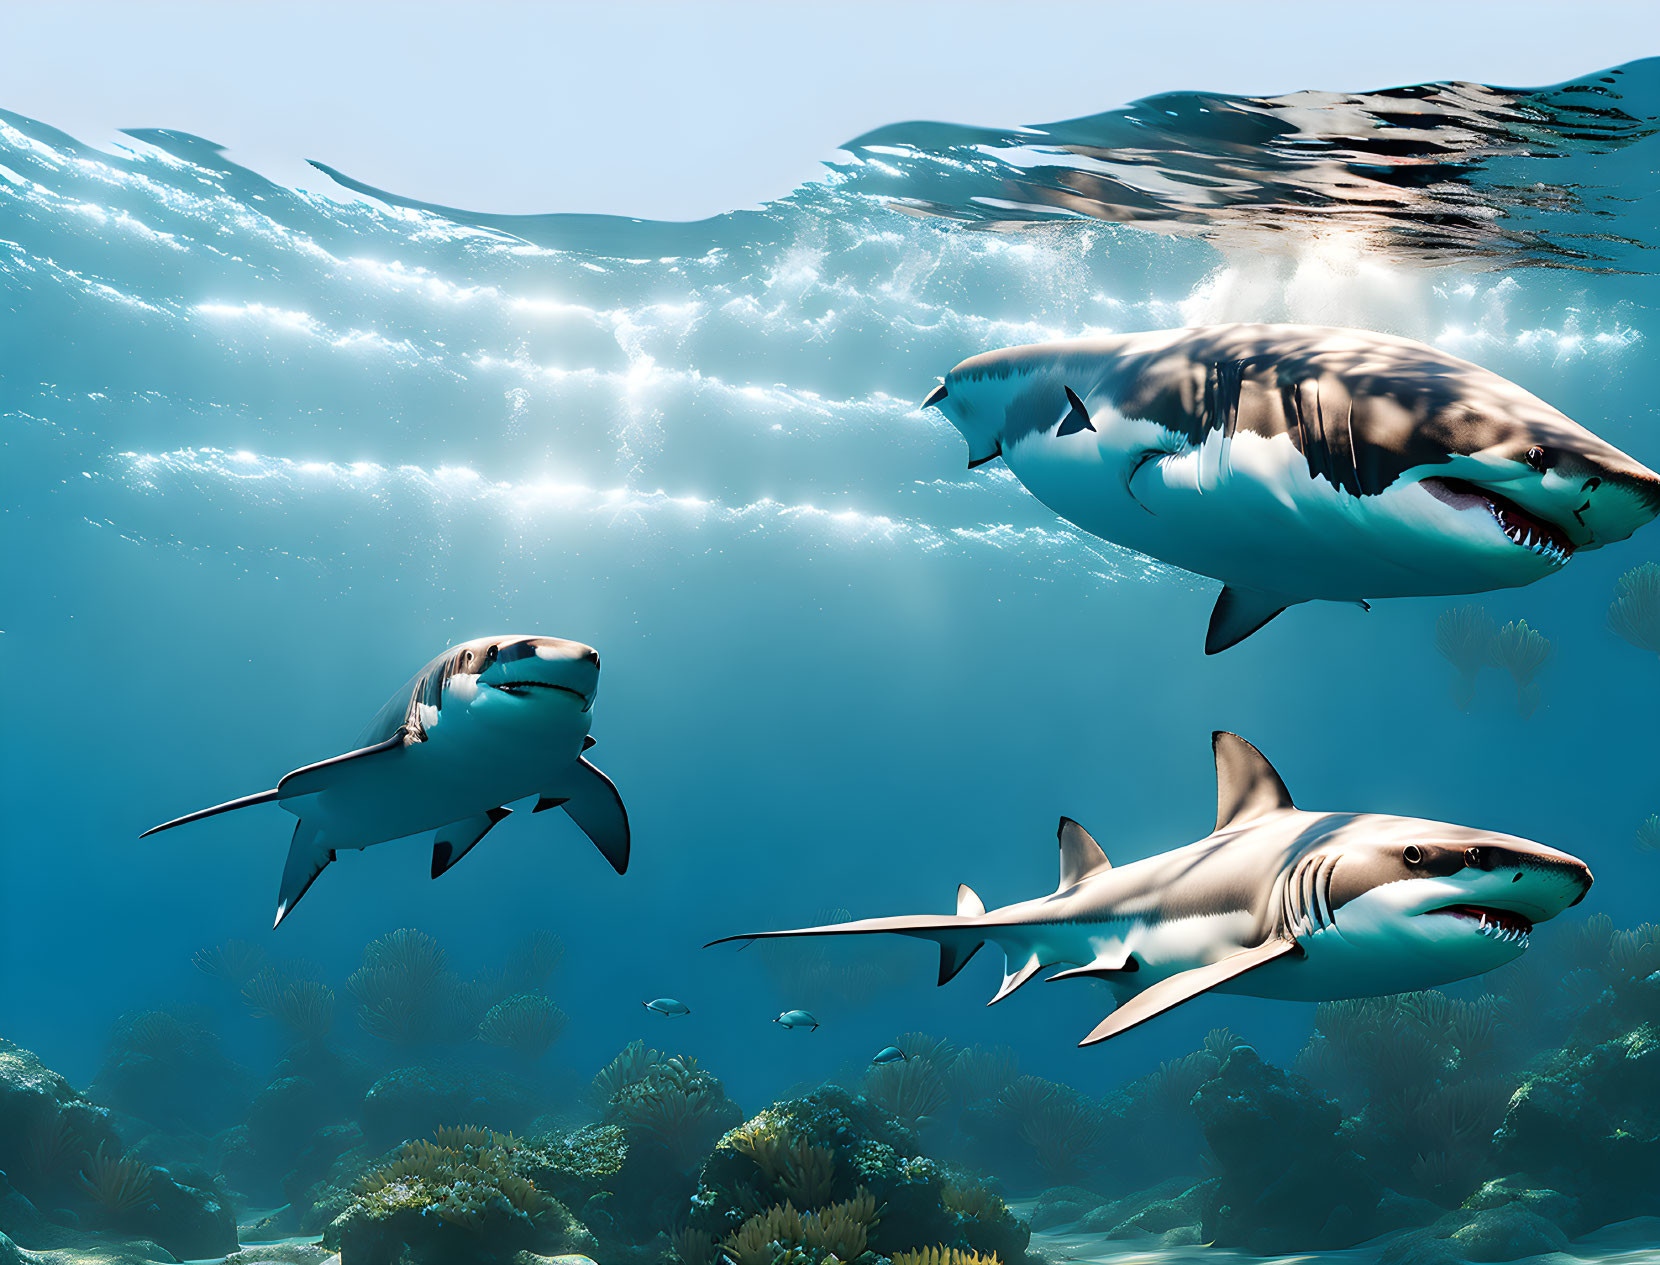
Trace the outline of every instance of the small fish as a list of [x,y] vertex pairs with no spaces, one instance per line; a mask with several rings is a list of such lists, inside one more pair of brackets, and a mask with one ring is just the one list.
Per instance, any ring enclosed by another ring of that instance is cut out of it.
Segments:
[[872,1065],[884,1065],[899,1061],[908,1061],[908,1056],[900,1048],[890,1045],[879,1051],[871,1060]]
[[675,999],[664,997],[644,1003],[645,1008],[667,1016],[682,1016],[691,1014],[690,1007]]
[[799,1027],[806,1027],[814,1031],[820,1025],[816,1018],[808,1011],[796,1009],[783,1012],[772,1022],[778,1023],[787,1029],[793,1029]]

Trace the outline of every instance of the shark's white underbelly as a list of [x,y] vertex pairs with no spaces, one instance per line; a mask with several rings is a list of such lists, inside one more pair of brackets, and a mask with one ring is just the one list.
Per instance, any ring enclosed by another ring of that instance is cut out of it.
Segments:
[[321,832],[324,846],[334,849],[357,849],[445,826],[533,794],[559,794],[562,782],[574,772],[585,732],[540,731],[532,735],[468,733],[466,724],[446,726],[441,722],[430,729],[428,739],[397,751],[345,764],[325,791],[282,802],[285,807]]
[[1434,528],[1419,503],[1429,495],[1405,479],[1374,496],[1354,496],[1325,479],[1310,477],[1307,461],[1287,436],[1212,433],[1201,446],[1181,448],[1136,467],[1141,454],[1168,441],[1168,434],[1149,423],[1104,416],[1100,433],[1081,432],[1061,438],[1036,434],[1011,445],[1003,454],[1010,469],[1042,503],[1090,534],[1222,582],[1297,599],[1346,600],[1480,591],[1532,582],[1549,568],[1499,551],[1475,549]]

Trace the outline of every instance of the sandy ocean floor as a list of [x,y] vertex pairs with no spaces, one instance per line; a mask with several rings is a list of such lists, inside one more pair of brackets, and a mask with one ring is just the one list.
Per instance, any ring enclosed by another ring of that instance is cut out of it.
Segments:
[[[1232,1250],[1199,1245],[1167,1246],[1154,1239],[1110,1239],[1096,1233],[1070,1234],[1062,1227],[1032,1235],[1031,1248],[1054,1262],[1112,1265],[1303,1265],[1314,1262],[1342,1262],[1367,1265],[1380,1261],[1403,1236],[1395,1234],[1349,1250],[1264,1257]],[[1601,1265],[1636,1265],[1660,1262],[1660,1218],[1642,1218],[1610,1225],[1573,1243],[1572,1250],[1522,1258],[1513,1265],[1575,1265],[1580,1262]],[[1434,1260],[1434,1256],[1419,1257],[1409,1252],[1397,1258],[1404,1265],[1419,1259]]]

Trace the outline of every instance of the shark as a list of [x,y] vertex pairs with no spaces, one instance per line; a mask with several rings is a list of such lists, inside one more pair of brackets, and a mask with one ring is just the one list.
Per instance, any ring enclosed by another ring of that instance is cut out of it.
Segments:
[[1205,652],[1212,655],[1239,643],[1294,604],[1323,599],[1368,607],[1371,599],[1472,593],[1526,585],[1559,571],[1578,552],[1621,541],[1660,514],[1660,476],[1523,388],[1487,369],[1411,339],[1352,329],[1283,324],[1238,324],[1090,337],[986,352],[957,364],[922,404],[939,410],[965,436],[971,469],[1001,458],[1015,478],[1051,510],[1090,534],[1224,584],[1207,631]]
[[298,818],[280,883],[275,927],[282,923],[337,853],[432,831],[432,878],[447,872],[512,811],[506,804],[536,794],[535,812],[560,807],[591,840],[618,875],[627,870],[632,842],[627,812],[615,785],[584,756],[595,743],[590,731],[601,663],[597,651],[583,643],[546,636],[510,635],[472,639],[442,651],[392,696],[363,730],[351,750],[289,772],[272,788],[187,814],[145,831],[141,838],[217,815],[273,801]]
[[891,934],[932,941],[940,945],[939,985],[952,981],[987,942],[1004,953],[1003,980],[988,1004],[1000,1003],[1048,968],[1062,966],[1048,981],[1085,978],[1105,983],[1117,1006],[1080,1044],[1106,1041],[1210,991],[1300,1001],[1324,1001],[1423,989],[1488,972],[1525,953],[1535,926],[1583,900],[1593,881],[1586,863],[1571,855],[1522,838],[1438,821],[1381,814],[1298,809],[1278,773],[1257,748],[1236,734],[1219,730],[1212,737],[1218,797],[1215,829],[1196,842],[1115,868],[1085,828],[1063,816],[1058,827],[1060,881],[1053,893],[989,910],[969,886],[959,886],[955,914],[882,917],[796,929],[741,933],[710,944],[775,938]]

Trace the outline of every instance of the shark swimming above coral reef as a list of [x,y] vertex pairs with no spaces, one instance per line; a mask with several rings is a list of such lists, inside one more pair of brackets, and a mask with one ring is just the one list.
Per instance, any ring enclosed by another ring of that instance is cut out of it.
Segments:
[[989,1004],[1003,1000],[1048,966],[1067,966],[1048,980],[1088,977],[1107,982],[1119,1006],[1079,1044],[1102,1042],[1208,991],[1318,1002],[1422,989],[1496,969],[1525,952],[1533,927],[1581,901],[1593,879],[1582,860],[1529,840],[1442,822],[1380,814],[1305,811],[1296,807],[1278,774],[1256,748],[1233,733],[1213,734],[1218,790],[1216,829],[1198,842],[1114,868],[1092,836],[1068,817],[1059,821],[1060,883],[1054,894],[989,910],[968,886],[960,886],[955,915],[881,917],[800,929],[743,933],[711,943],[790,937],[894,933],[940,944],[940,985],[955,977],[987,941],[1005,953],[1004,980]]
[[589,733],[599,674],[599,654],[583,643],[542,636],[501,636],[475,639],[452,647],[433,659],[385,704],[348,752],[289,772],[276,787],[195,812],[154,827],[141,837],[226,812],[274,801],[298,817],[281,883],[275,925],[280,925],[336,853],[433,830],[432,877],[445,873],[510,812],[506,803],[539,794],[534,811],[561,806],[620,875],[627,869],[631,839],[627,813],[615,786],[582,754],[595,744]]
[[1490,371],[1413,340],[1358,330],[1294,325],[1227,325],[1085,338],[988,352],[958,363],[922,404],[939,408],[969,442],[970,469],[999,457],[1038,500],[1086,532],[1225,584],[1207,630],[1206,653],[1218,653],[1251,635],[1290,605],[1319,599],[1364,604],[1373,598],[1471,593],[1529,584],[1564,567],[1575,552],[1622,540],[1660,514],[1660,476],[1524,389]]

